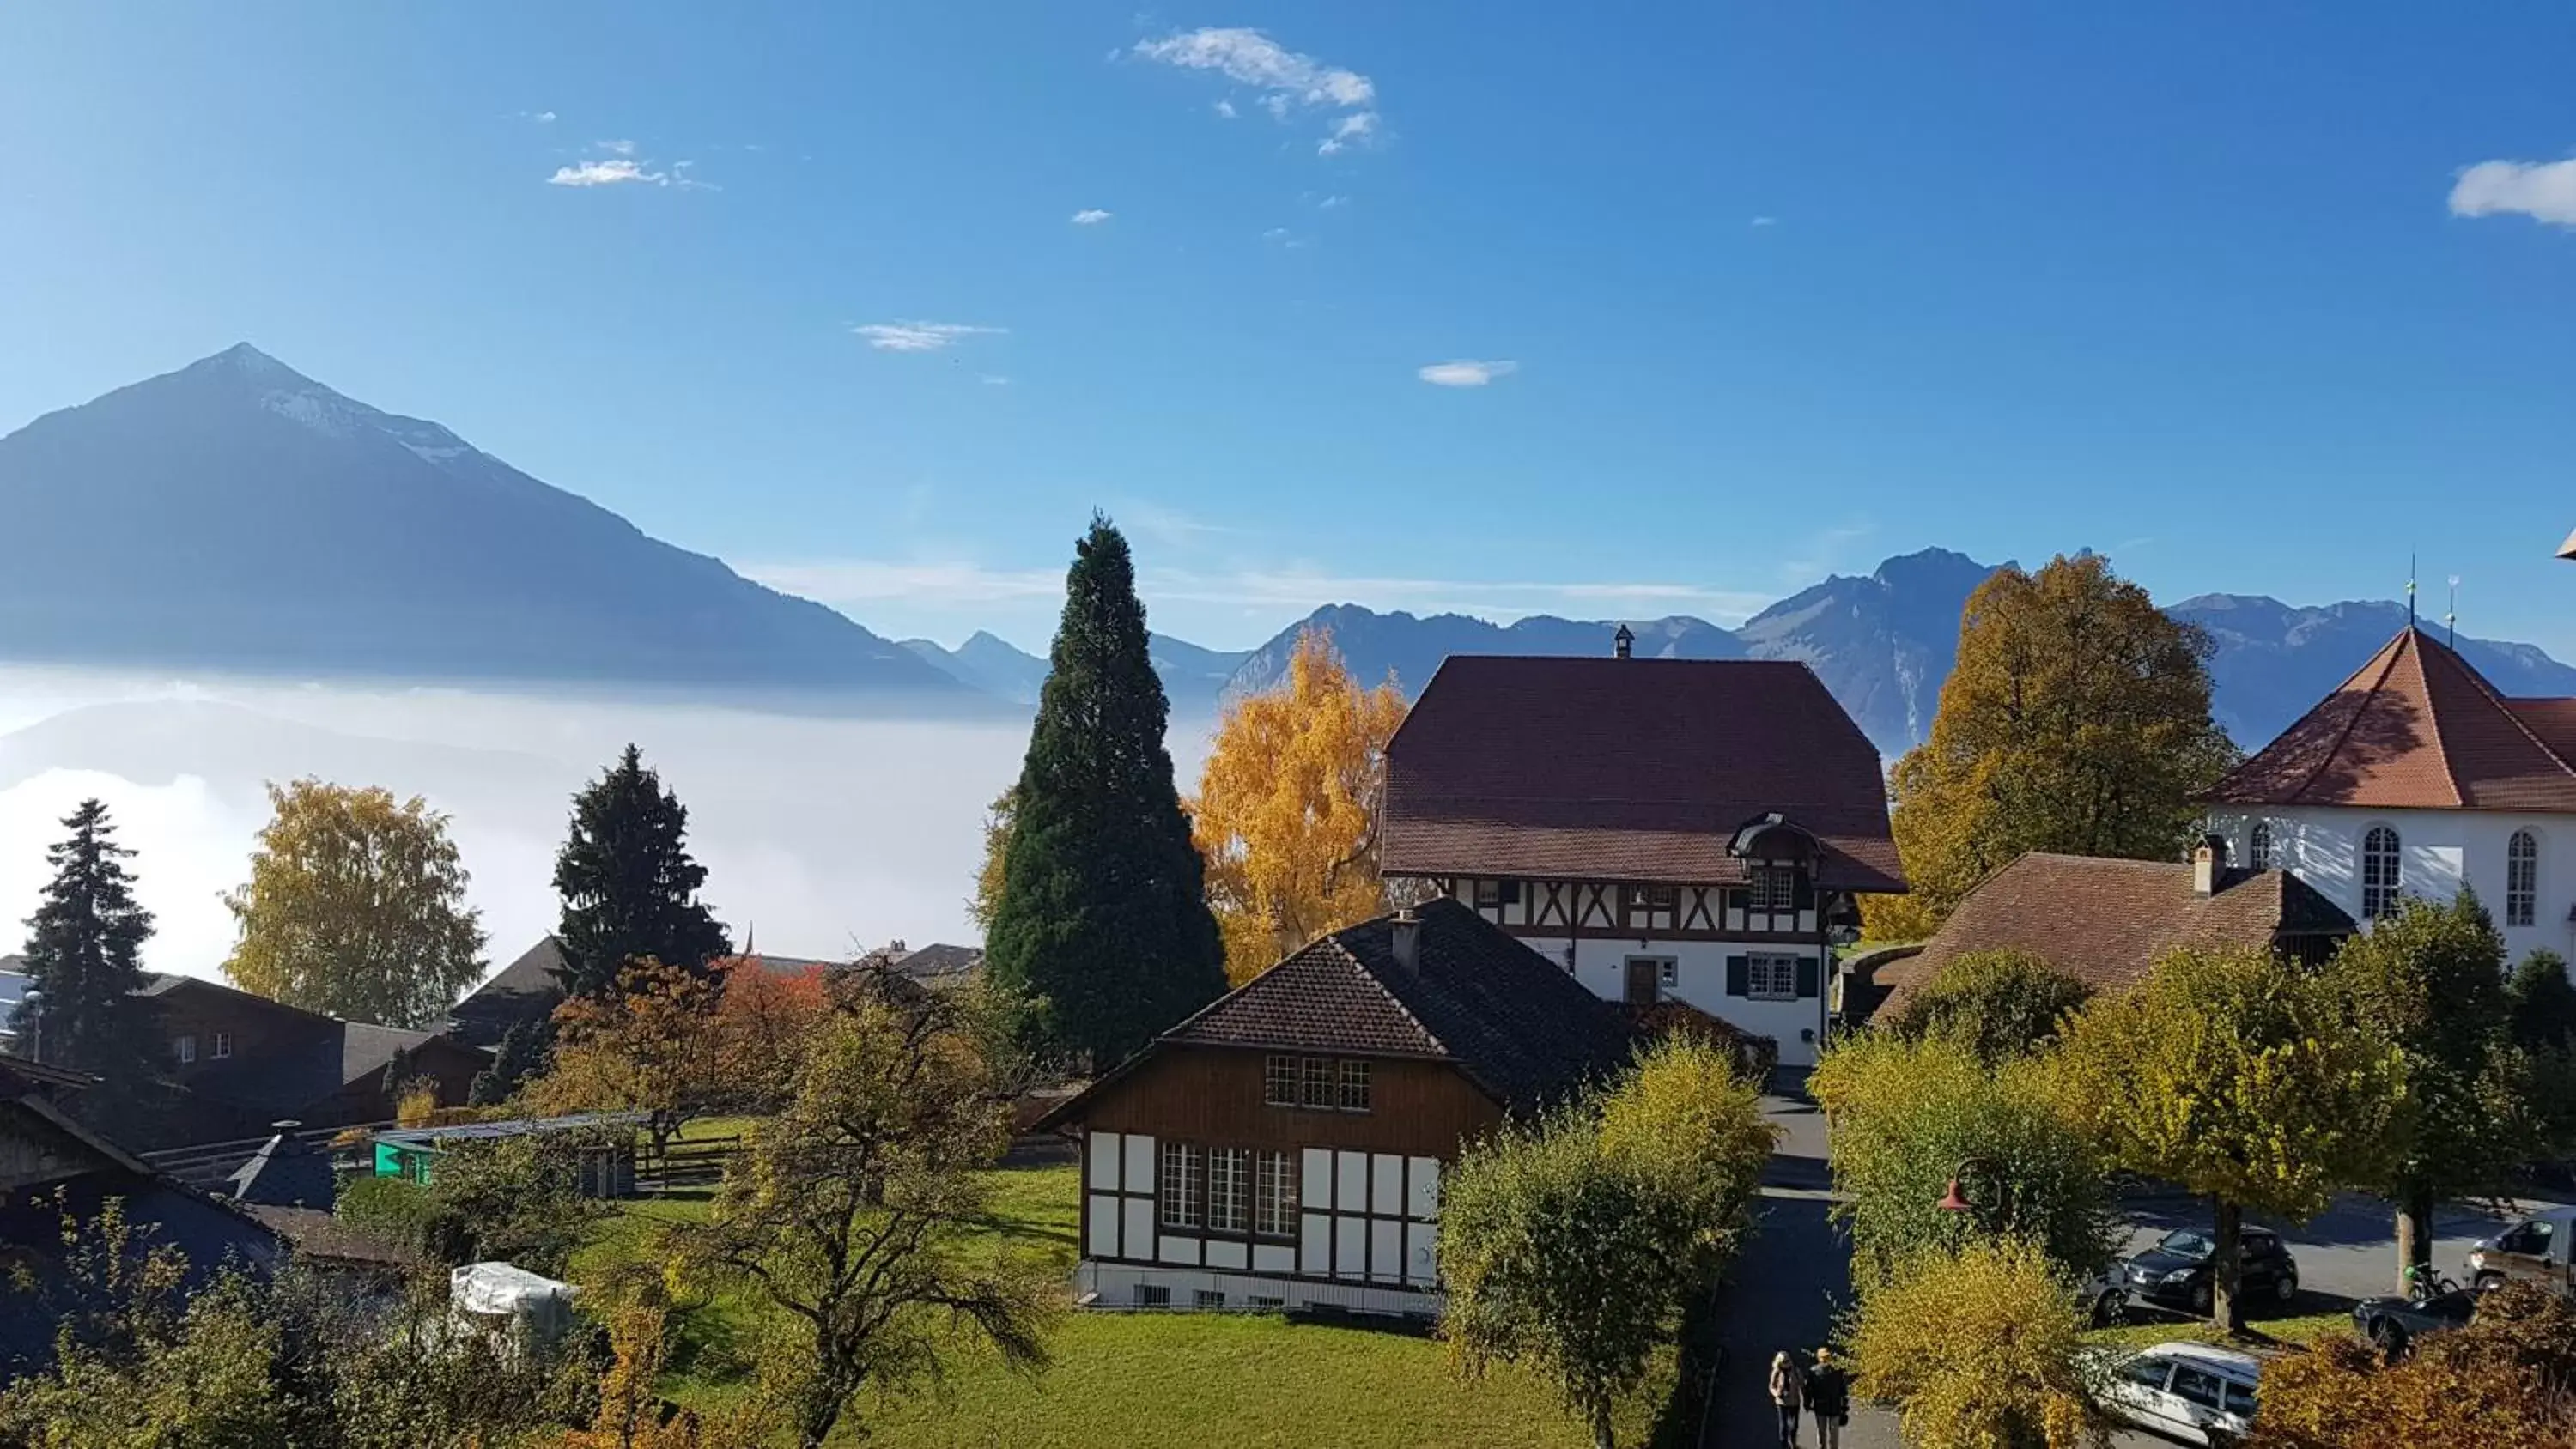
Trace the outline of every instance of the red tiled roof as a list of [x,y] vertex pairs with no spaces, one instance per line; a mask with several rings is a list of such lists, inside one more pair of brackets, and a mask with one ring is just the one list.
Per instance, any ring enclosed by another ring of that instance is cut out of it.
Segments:
[[1817,838],[1819,883],[1828,888],[1897,893],[1906,887],[1889,830],[1880,757],[1812,671],[1793,661],[1452,656],[1438,669],[1391,744],[1382,867],[1391,875],[1425,877],[1470,875],[1718,885],[1745,879],[1744,863],[1728,852],[1730,838],[1740,826],[1774,811]]
[[2220,781],[2207,798],[2228,805],[2296,805],[2576,812],[2576,700],[2507,700],[2451,649],[2412,627],[2402,632],[2323,701]]
[[2196,894],[2190,864],[2030,853],[1993,874],[1969,893],[1919,954],[1880,969],[1876,980],[1892,992],[1880,1010],[1891,1010],[1950,961],[1966,953],[2003,949],[2025,950],[2098,991],[2134,984],[2166,953],[2184,946],[2275,946],[2283,936],[2346,936],[2358,929],[2347,913],[2284,871],[2230,872],[2209,897]]

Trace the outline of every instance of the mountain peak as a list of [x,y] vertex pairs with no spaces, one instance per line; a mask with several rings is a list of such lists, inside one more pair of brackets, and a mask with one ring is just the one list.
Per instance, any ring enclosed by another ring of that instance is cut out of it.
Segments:
[[256,379],[270,386],[292,385],[319,386],[247,341],[243,341],[200,360],[185,370],[193,372],[230,372]]

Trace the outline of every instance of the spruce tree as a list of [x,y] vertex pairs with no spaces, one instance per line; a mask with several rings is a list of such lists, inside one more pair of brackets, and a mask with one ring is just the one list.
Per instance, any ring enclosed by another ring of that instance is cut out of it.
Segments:
[[732,951],[727,931],[696,897],[708,874],[685,849],[687,811],[652,770],[642,765],[638,748],[630,743],[615,766],[575,796],[569,838],[558,856],[554,879],[563,906],[558,933],[565,964],[557,977],[567,995],[601,997],[611,992],[626,961],[646,956],[694,970]]
[[1206,902],[1203,865],[1178,800],[1165,739],[1169,704],[1149,656],[1144,610],[1135,593],[1133,565],[1126,539],[1097,514],[1068,574],[1067,596],[1015,801],[1001,895],[987,936],[987,966],[997,983],[1044,1000],[1035,1020],[1038,1046],[1106,1068],[1227,989],[1218,926]]
[[37,997],[36,1045],[43,1061],[98,1075],[110,1096],[138,1092],[157,1064],[150,1004],[132,994],[144,984],[138,951],[152,933],[152,916],[133,900],[133,877],[122,862],[134,853],[113,841],[114,827],[102,802],[92,797],[61,822],[72,834],[47,852],[55,874],[42,891],[24,952],[26,971]]

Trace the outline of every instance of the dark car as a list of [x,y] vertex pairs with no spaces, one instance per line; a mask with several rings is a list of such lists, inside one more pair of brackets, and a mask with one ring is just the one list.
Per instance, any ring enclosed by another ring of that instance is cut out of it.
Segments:
[[2352,1312],[2356,1330],[2374,1343],[2389,1360],[2396,1360],[2407,1352],[2416,1336],[2461,1327],[2473,1318],[2479,1298],[2473,1291],[2454,1288],[2422,1298],[2395,1296],[2372,1298],[2359,1303]]
[[[2194,1229],[2178,1229],[2168,1234],[2151,1249],[2127,1259],[2121,1271],[2131,1298],[2204,1315],[2212,1308],[2214,1239],[2210,1233]],[[2292,1302],[2298,1291],[2298,1265],[2277,1234],[2262,1228],[2245,1228],[2240,1235],[2242,1291],[2251,1297],[2267,1296],[2282,1304]]]

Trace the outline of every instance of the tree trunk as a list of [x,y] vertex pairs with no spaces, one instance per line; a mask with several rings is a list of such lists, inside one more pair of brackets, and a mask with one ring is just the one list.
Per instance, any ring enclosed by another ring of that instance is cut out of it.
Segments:
[[2214,1248],[2212,1260],[2212,1322],[2231,1335],[2244,1332],[2244,1316],[2241,1292],[2241,1237],[2242,1207],[2232,1201],[2214,1197]]
[[2398,1293],[2408,1292],[2410,1271],[2418,1267],[2430,1268],[2432,1260],[2434,1200],[2431,1191],[2420,1188],[2407,1188],[2399,1193],[2396,1217],[2396,1238],[2398,1262]]
[[1605,1401],[1594,1406],[1592,1413],[1592,1425],[1594,1449],[1615,1449],[1611,1405]]

